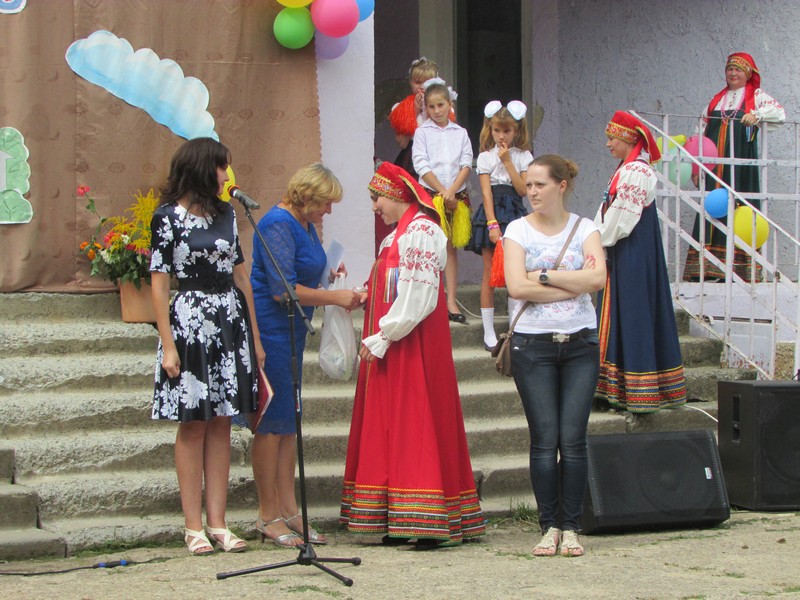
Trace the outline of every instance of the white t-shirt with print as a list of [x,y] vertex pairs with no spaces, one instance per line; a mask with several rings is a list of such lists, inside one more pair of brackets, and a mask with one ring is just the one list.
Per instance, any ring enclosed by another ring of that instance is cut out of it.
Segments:
[[[547,236],[536,230],[524,217],[515,220],[508,225],[504,238],[518,243],[525,251],[525,261],[526,271],[530,272],[542,269],[551,269],[577,219],[582,220],[565,253],[558,270],[581,270],[584,264],[583,244],[590,234],[599,230],[592,221],[571,213],[567,223],[561,232],[553,236]],[[514,330],[519,333],[574,333],[585,328],[593,329],[597,327],[596,313],[589,294],[585,293],[573,298],[552,302],[534,302],[518,320]],[[509,297],[509,322],[511,323],[526,301]]]

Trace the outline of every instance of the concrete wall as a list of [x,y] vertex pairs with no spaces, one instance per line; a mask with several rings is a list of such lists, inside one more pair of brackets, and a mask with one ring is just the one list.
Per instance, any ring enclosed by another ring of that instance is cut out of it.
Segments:
[[[582,215],[593,216],[616,161],[605,150],[604,127],[615,110],[622,109],[688,115],[673,122],[671,133],[690,133],[702,109],[724,85],[725,57],[736,50],[752,53],[762,75],[762,87],[785,106],[788,120],[796,120],[800,83],[795,62],[800,44],[800,6],[795,0],[775,0],[759,3],[724,0],[676,0],[643,4],[635,0],[590,1],[532,0],[533,105],[542,108],[542,123],[534,143],[536,154],[553,150],[576,159],[582,170],[576,182],[573,208]],[[771,137],[770,155],[793,148],[791,127],[783,127]],[[770,172],[770,189],[779,184]]]
[[349,273],[348,281],[353,286],[360,285],[367,279],[374,257],[374,217],[366,187],[373,174],[373,144],[375,135],[373,62],[374,58],[373,15],[359,24],[350,36],[349,48],[342,56],[334,60],[317,59],[317,72],[320,115],[322,162],[334,171],[344,187],[343,199],[324,220],[324,244],[326,248],[334,238],[340,241],[346,248],[345,262]]

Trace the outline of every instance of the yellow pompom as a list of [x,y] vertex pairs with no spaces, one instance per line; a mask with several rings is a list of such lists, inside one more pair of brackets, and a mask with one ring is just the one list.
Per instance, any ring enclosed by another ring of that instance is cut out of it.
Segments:
[[440,224],[443,231],[448,239],[451,237],[450,224],[445,210],[443,197],[437,194],[432,199],[434,207],[439,217]]
[[462,201],[458,201],[457,205],[452,217],[452,243],[455,248],[462,248],[466,246],[470,239],[471,235],[471,212],[469,207]]

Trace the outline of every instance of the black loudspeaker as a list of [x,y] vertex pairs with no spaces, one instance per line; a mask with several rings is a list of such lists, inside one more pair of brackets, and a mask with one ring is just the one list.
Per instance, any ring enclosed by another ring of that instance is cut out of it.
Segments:
[[718,385],[718,434],[721,460],[731,504],[754,510],[800,510],[800,383],[793,381],[720,381]]
[[588,436],[588,489],[585,499],[581,525],[584,533],[597,533],[625,530],[679,528],[716,525],[729,518],[730,510],[716,442],[712,430],[636,433]]

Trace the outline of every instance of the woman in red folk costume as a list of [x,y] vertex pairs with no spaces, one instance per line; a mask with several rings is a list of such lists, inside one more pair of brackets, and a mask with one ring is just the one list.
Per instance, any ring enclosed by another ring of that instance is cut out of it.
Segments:
[[453,359],[449,322],[441,279],[447,256],[447,239],[440,227],[431,198],[405,170],[384,161],[369,184],[374,210],[387,224],[397,222],[397,228],[383,242],[368,283],[360,368],[347,453],[340,521],[356,533],[386,533],[384,544],[403,543],[414,537],[421,548],[455,543],[485,533],[485,522],[479,503],[469,456]]
[[[779,103],[760,88],[760,73],[752,57],[748,53],[738,52],[729,56],[726,62],[726,87],[715,95],[703,112],[702,132],[715,143],[720,157],[731,158],[731,142],[735,159],[758,159],[758,130],[763,126],[773,129],[785,120],[785,111]],[[734,179],[731,178],[731,165],[718,164],[713,170],[718,177],[746,197],[751,193],[760,193],[759,166],[734,166]],[[726,258],[726,235],[706,220],[704,242],[707,249],[724,263]],[[735,247],[733,261],[733,271],[748,282],[751,277],[750,266],[751,262],[745,251]],[[688,252],[683,280],[696,281],[700,280],[700,263],[698,251],[691,247]],[[708,261],[703,262],[703,276],[705,280],[724,279],[724,272]],[[720,186],[714,178],[705,177],[705,190],[710,191]],[[699,215],[694,224],[693,237],[699,241],[700,220]],[[760,208],[760,200],[747,198],[755,206]],[[692,179],[697,186],[700,178],[695,175]],[[757,273],[755,279],[760,281],[761,275]],[[724,224],[727,217],[723,217],[719,220]]]
[[611,178],[602,203],[595,218],[607,256],[607,283],[598,298],[598,312],[600,347],[600,374],[596,396],[617,409],[640,413],[652,412],[686,403],[685,376],[655,200],[656,180],[651,164],[660,160],[660,153],[651,133],[640,120],[627,113],[618,111],[606,127],[607,145],[611,156],[621,161]]

